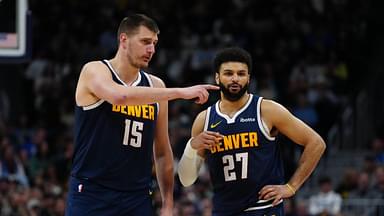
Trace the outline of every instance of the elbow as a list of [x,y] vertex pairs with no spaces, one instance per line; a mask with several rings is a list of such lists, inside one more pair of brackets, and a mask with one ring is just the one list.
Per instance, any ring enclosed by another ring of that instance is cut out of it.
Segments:
[[117,94],[114,94],[110,97],[108,101],[112,104],[117,105],[129,105],[129,101],[134,101],[134,98],[131,98],[129,95],[116,93]]
[[110,102],[115,105],[125,105],[125,102],[124,97],[116,96],[113,97],[113,99],[112,97]]
[[111,104],[116,105],[126,105],[126,104],[128,97],[118,92],[114,91],[112,92],[104,91],[101,95],[100,93],[98,97],[103,99]]
[[321,153],[322,155],[325,151],[326,147],[326,145],[323,139],[319,136],[318,136],[315,142],[316,143],[316,147],[317,151]]

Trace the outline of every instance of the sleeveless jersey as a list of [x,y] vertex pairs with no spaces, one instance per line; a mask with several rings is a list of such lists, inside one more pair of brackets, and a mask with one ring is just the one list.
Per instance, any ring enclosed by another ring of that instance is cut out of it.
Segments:
[[206,154],[206,160],[210,174],[214,192],[213,203],[213,213],[221,215],[236,215],[254,204],[258,201],[258,193],[262,187],[268,184],[284,184],[284,179],[283,166],[278,146],[274,137],[270,136],[261,119],[260,108],[262,98],[255,95],[250,94],[248,101],[232,118],[220,112],[218,102],[207,109],[207,114],[204,129],[210,131],[215,131],[221,133],[224,137],[220,144],[210,149]]
[[[74,155],[71,175],[78,178],[89,180],[109,188],[121,191],[132,191],[137,190],[150,189],[152,164],[152,155],[155,127],[158,111],[158,104],[152,104],[136,106],[114,105],[102,100],[101,100],[90,106],[82,107],[76,106],[75,111],[75,138]],[[137,80],[131,86],[152,86],[151,80],[148,74],[140,70]],[[121,80],[108,61],[104,60],[103,63],[108,67],[112,74],[113,80],[118,84],[126,86],[126,84]]]

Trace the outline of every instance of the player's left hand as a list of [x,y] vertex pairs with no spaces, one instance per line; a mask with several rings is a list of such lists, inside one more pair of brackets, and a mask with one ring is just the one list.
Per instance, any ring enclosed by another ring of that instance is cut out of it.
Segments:
[[294,195],[290,189],[285,185],[265,185],[259,192],[259,199],[267,200],[274,199],[273,203],[271,204],[274,206],[278,204],[280,200],[284,198],[288,198]]

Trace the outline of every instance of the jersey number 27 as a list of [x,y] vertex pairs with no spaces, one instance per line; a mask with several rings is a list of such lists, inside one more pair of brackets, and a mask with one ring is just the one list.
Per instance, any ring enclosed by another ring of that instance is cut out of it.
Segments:
[[237,162],[241,162],[241,179],[245,179],[247,178],[248,166],[248,152],[243,152],[245,153],[237,153],[234,155],[223,155],[222,160],[224,165],[224,169],[223,167],[225,181],[232,181],[237,180],[237,178],[235,170],[235,161]]

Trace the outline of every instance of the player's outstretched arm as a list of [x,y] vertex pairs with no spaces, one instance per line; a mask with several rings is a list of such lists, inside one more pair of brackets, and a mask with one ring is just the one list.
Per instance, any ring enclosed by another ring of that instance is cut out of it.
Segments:
[[318,163],[326,147],[324,142],[320,135],[303,122],[291,114],[286,108],[279,104],[270,100],[263,100],[261,107],[262,118],[269,126],[269,128],[275,128],[294,142],[304,147],[304,150],[300,158],[298,166],[295,172],[287,184],[275,186],[273,185],[268,185],[262,188],[260,192],[260,198],[264,199],[268,199],[275,197],[275,204],[282,198],[286,198],[294,195],[295,193],[301,186],[313,171]]
[[[138,87],[131,87],[119,85],[113,81],[110,73],[107,68],[100,62],[89,62],[83,68],[79,80],[76,93],[76,98],[83,98],[85,94],[87,98],[89,96],[91,102],[93,96],[93,102],[99,99],[105,100],[112,104],[119,105],[136,105],[147,104],[162,101],[167,101],[177,99],[195,99],[196,103],[201,104],[207,102],[209,94],[207,90],[218,90],[219,86],[209,85],[199,85],[183,88],[160,88]],[[83,104],[77,104],[81,106]]]
[[222,135],[216,132],[208,131],[204,131],[204,126],[206,114],[206,110],[198,114],[195,120],[192,127],[191,138],[186,145],[184,152],[178,166],[178,175],[181,182],[184,186],[189,186],[193,184],[196,180],[198,176],[199,171],[203,162],[204,152],[205,150],[209,150],[212,146],[217,144],[222,139]]

